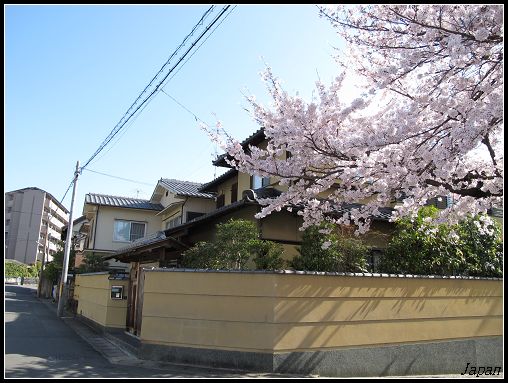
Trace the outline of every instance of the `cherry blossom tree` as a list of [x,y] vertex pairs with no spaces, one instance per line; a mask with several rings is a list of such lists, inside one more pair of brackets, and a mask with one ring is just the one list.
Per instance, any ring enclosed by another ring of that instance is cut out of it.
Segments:
[[[269,141],[266,150],[255,147],[243,148],[238,141],[224,134],[214,137],[229,155],[229,163],[243,172],[264,176],[276,176],[287,189],[279,197],[260,201],[264,206],[258,218],[276,211],[297,209],[304,219],[303,228],[326,220],[341,224],[356,224],[358,234],[368,231],[371,217],[379,213],[381,207],[392,206],[395,198],[399,203],[392,217],[414,215],[429,198],[444,195],[453,197],[453,205],[441,212],[440,221],[456,222],[470,213],[474,214],[502,204],[503,190],[503,5],[345,5],[332,8],[319,7],[320,16],[329,21],[347,43],[347,54],[338,57],[339,75],[331,84],[316,83],[318,97],[308,102],[299,96],[288,94],[268,67],[263,76],[274,105],[263,106],[253,97],[248,98],[254,119],[259,123]],[[347,100],[343,84],[347,67],[366,80],[365,92],[352,102]],[[355,209],[343,209],[344,204],[364,203]]]

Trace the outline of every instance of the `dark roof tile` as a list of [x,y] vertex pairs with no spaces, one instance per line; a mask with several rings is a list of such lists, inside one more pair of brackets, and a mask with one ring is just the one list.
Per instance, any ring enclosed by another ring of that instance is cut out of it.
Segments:
[[217,186],[217,185],[235,175],[238,171],[235,169],[231,169],[209,182],[201,185],[198,190],[202,192],[205,191],[210,191],[210,188]]
[[159,204],[150,203],[148,200],[138,199],[127,197],[115,196],[90,193],[85,194],[85,203],[105,206],[109,206],[127,208],[143,209],[148,210],[155,210],[159,211],[163,209],[163,205]]
[[214,194],[205,193],[198,191],[203,184],[187,181],[183,181],[172,179],[167,179],[161,178],[159,182],[161,185],[171,192],[179,195],[195,197],[204,198],[214,198]]

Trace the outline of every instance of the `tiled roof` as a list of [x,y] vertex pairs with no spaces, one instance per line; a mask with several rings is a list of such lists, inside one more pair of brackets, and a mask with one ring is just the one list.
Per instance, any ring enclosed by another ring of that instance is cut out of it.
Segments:
[[[241,142],[242,148],[246,149],[248,145],[255,145],[259,143],[265,139],[264,128],[263,128],[258,129],[258,130]],[[227,155],[229,159],[231,157],[226,154],[228,153],[224,153],[216,158],[212,163],[213,165],[218,166],[224,166],[229,167],[229,165],[224,161]]]
[[205,193],[198,191],[203,184],[187,181],[183,181],[172,179],[165,179],[161,178],[159,182],[160,184],[171,192],[179,195],[195,197],[206,198],[214,198],[214,194]]
[[128,245],[117,250],[115,252],[112,256],[109,256],[104,259],[113,258],[117,254],[125,253],[136,248],[154,243],[159,242],[166,238],[164,231],[158,231],[158,232],[148,235],[142,238],[136,240],[132,242]]
[[204,191],[208,190],[212,187],[216,186],[220,183],[226,180],[231,177],[237,173],[237,169],[231,169],[226,172],[213,180],[207,183],[201,185],[198,190],[200,191]]
[[161,204],[157,204],[151,203],[147,200],[116,196],[106,195],[91,193],[87,193],[85,196],[85,203],[98,205],[118,207],[151,210],[155,210],[159,211],[163,209],[163,207]]

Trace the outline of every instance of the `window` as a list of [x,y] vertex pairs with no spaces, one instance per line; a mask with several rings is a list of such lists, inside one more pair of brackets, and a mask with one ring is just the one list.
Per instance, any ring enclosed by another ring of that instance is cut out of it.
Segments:
[[237,201],[238,187],[238,183],[234,183],[231,188],[231,203],[235,202]]
[[254,176],[251,176],[251,189],[258,189],[269,185],[270,183],[270,177],[261,177],[256,175],[252,175]]
[[194,212],[189,211],[188,213],[187,211],[187,218],[186,222],[188,222],[192,220],[205,214],[206,213]]
[[382,250],[378,249],[372,249],[369,256],[367,258],[369,268],[371,272],[378,272],[379,267],[380,259],[383,255],[383,254]]
[[225,195],[223,194],[221,195],[219,195],[216,200],[216,208],[219,208],[224,206],[225,204]]
[[449,207],[451,206],[453,202],[451,197],[449,196],[442,196],[442,195],[433,198],[427,201],[427,205],[432,205],[440,209],[444,209]]
[[181,216],[179,216],[177,217],[172,219],[167,222],[166,223],[166,229],[168,229],[176,226],[181,224]]
[[131,242],[137,239],[144,237],[146,224],[141,222],[127,221],[119,220],[115,220],[114,227],[114,241]]

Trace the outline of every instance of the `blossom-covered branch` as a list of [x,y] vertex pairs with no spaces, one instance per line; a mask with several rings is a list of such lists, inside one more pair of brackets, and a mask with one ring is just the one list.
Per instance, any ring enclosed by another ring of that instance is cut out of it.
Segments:
[[[452,195],[454,204],[442,212],[441,218],[454,222],[471,213],[483,212],[495,205],[502,205],[503,188],[503,5],[349,5],[330,8],[320,7],[320,14],[333,25],[348,44],[348,55],[337,58],[340,65],[355,69],[357,74],[369,81],[364,95],[352,102],[348,101],[343,86],[344,70],[329,86],[317,82],[318,99],[310,102],[285,92],[269,68],[265,72],[264,78],[273,101],[273,106],[264,107],[253,98],[249,98],[254,119],[263,127],[268,141],[267,148],[249,147],[247,151],[235,140],[216,137],[232,158],[231,164],[244,173],[280,177],[280,184],[287,186],[287,191],[275,199],[266,199],[260,217],[285,208],[299,207],[298,213],[304,217],[304,227],[324,220],[357,225],[359,234],[368,230],[370,219],[381,207],[388,206],[397,198],[402,202],[394,216],[414,214],[428,199],[441,195]],[[353,211],[341,211],[341,205],[360,202],[364,205]],[[380,99],[385,100],[383,106],[374,104]]]

